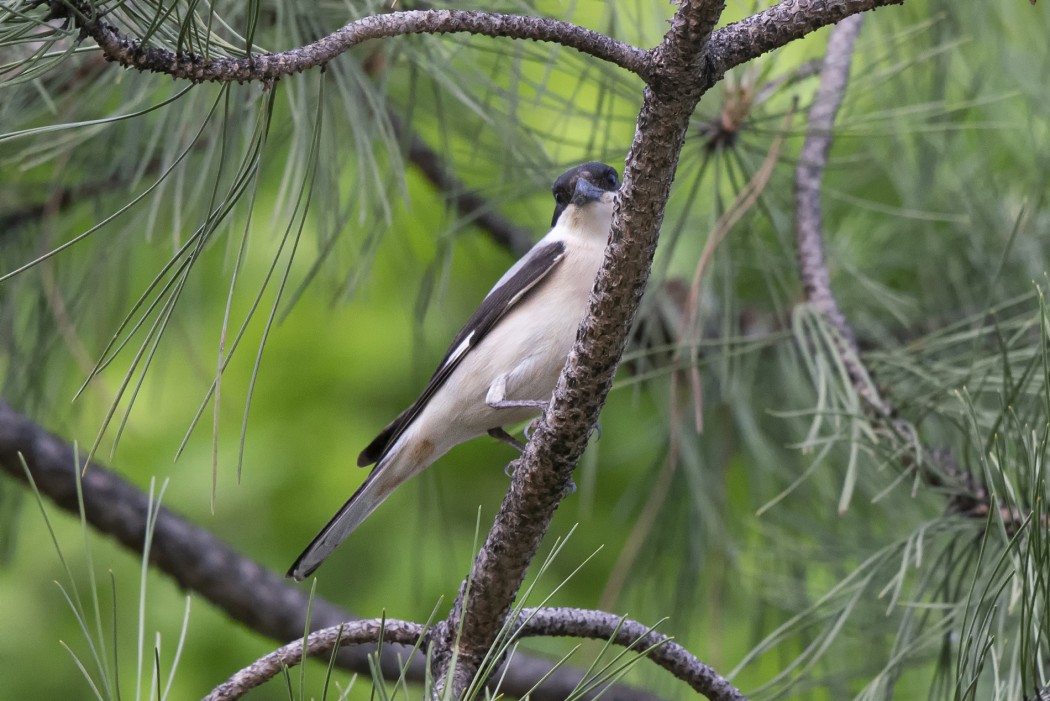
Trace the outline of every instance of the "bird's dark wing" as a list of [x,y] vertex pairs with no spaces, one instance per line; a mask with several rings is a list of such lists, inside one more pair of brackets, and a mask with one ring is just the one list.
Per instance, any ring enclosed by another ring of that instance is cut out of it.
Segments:
[[439,390],[461,361],[511,309],[535,289],[565,256],[565,242],[555,241],[533,249],[528,253],[517,271],[500,285],[491,291],[452,342],[449,349],[418,399],[387,426],[360,454],[357,461],[359,466],[366,466],[379,461],[390,447],[425,407],[434,394]]

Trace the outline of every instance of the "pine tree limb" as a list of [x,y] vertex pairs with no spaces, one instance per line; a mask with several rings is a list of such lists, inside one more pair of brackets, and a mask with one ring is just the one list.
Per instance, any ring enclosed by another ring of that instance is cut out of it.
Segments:
[[[906,469],[917,469],[927,484],[937,487],[950,486],[953,493],[949,505],[952,511],[984,519],[992,508],[987,489],[962,469],[949,451],[931,449],[921,444],[917,431],[911,423],[899,417],[895,407],[879,390],[861,357],[855,334],[838,304],[832,290],[824,252],[821,186],[833,137],[835,120],[848,84],[854,45],[863,21],[863,15],[855,15],[839,23],[831,31],[821,73],[820,84],[810,109],[808,128],[796,172],[796,228],[799,269],[807,302],[826,319],[834,331],[834,348],[866,410],[873,420],[885,428],[899,449],[900,461]],[[1006,523],[1020,524],[1025,515],[999,509]]]
[[[518,638],[533,637],[567,637],[606,640],[642,655],[687,683],[696,691],[712,701],[746,701],[745,697],[725,679],[668,637],[639,622],[605,612],[572,608],[531,608],[521,610],[513,635]],[[298,665],[307,657],[326,655],[339,646],[384,642],[425,649],[431,641],[430,632],[422,624],[388,619],[354,621],[315,631],[305,639],[296,640],[264,656],[236,673],[206,696],[203,701],[234,701],[281,673],[286,668]],[[605,685],[598,683],[594,693],[604,696]]]
[[97,8],[81,0],[51,0],[49,19],[68,18],[85,35],[94,39],[107,59],[127,68],[160,73],[197,82],[236,82],[259,81],[269,85],[282,77],[321,67],[356,45],[369,40],[414,34],[470,33],[476,35],[557,43],[612,63],[645,78],[648,70],[646,51],[576,25],[548,18],[455,10],[412,10],[368,16],[354,21],[310,44],[280,52],[255,54],[240,58],[226,57],[207,57],[191,52],[175,52],[162,48],[146,46],[136,38],[127,36],[100,15]]
[[[655,78],[645,92],[634,141],[626,161],[623,183],[617,195],[610,242],[592,294],[591,305],[547,409],[525,451],[515,463],[511,486],[448,619],[436,627],[434,662],[439,687],[457,697],[467,688],[499,633],[531,561],[561,500],[571,491],[573,469],[586,446],[608,392],[650,272],[663,215],[690,116],[710,81],[704,67],[704,48],[724,3],[682,0],[663,43],[653,51]],[[448,668],[454,656],[455,670]]]

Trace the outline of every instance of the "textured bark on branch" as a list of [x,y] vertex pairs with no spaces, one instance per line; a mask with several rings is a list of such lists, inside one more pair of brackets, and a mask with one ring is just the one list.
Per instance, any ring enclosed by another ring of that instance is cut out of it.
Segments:
[[[611,384],[651,268],[663,214],[690,115],[709,82],[703,67],[704,46],[723,6],[720,2],[682,2],[663,43],[653,53],[655,84],[646,89],[634,142],[626,160],[623,183],[617,197],[609,247],[592,294],[591,305],[547,410],[521,458],[516,461],[511,487],[448,619],[437,627],[434,663],[440,689],[449,683],[454,697],[466,689],[499,632],[532,559],[560,501],[570,490],[572,471],[585,448]],[[456,661],[452,679],[445,679],[454,652]]]
[[[353,621],[322,629],[310,634],[304,643],[303,639],[296,640],[268,654],[236,673],[204,697],[204,701],[230,701],[241,698],[249,691],[263,684],[279,674],[286,668],[300,664],[305,657],[318,656],[330,652],[338,646],[373,644],[382,639],[384,644],[393,643],[410,649],[425,636],[426,628],[420,624],[390,619],[370,619]],[[413,659],[420,658],[418,653]]]
[[637,48],[584,28],[549,18],[454,10],[413,10],[375,15],[353,21],[332,33],[312,43],[282,52],[254,54],[242,58],[222,57],[212,58],[189,52],[176,53],[167,49],[145,46],[137,39],[126,36],[104,19],[87,3],[77,0],[68,4],[55,0],[50,5],[52,18],[70,18],[81,31],[96,41],[107,59],[128,68],[161,73],[197,82],[234,82],[257,81],[271,83],[283,77],[322,66],[356,45],[370,40],[412,34],[468,33],[478,35],[557,43],[614,64],[645,78],[647,69],[646,52]]
[[830,32],[819,86],[808,115],[807,136],[802,147],[796,172],[796,227],[800,274],[807,301],[833,325],[840,341],[839,352],[855,386],[865,399],[882,414],[887,414],[887,408],[860,362],[855,335],[838,306],[831,289],[824,251],[821,197],[821,185],[832,141],[834,122],[848,83],[854,45],[864,17],[856,15],[843,21]]
[[616,644],[638,652],[644,652],[649,660],[662,667],[712,701],[746,701],[745,697],[726,679],[670,638],[638,622],[604,612],[572,608],[523,609],[519,618],[525,622],[519,632],[522,637],[535,636],[563,636],[604,640],[611,640]]
[[772,7],[742,20],[728,25],[714,33],[708,47],[708,61],[712,75],[718,80],[730,69],[787,44],[823,27],[835,24],[847,17],[888,5],[903,4],[903,0],[783,0]]
[[[376,15],[359,19],[310,44],[281,52],[257,54],[242,58],[221,57],[209,58],[188,52],[180,53],[143,45],[97,15],[92,7],[81,0],[69,3],[53,0],[49,4],[51,18],[70,18],[83,34],[94,39],[108,60],[130,68],[161,73],[194,81],[240,82],[255,81],[270,83],[284,76],[322,66],[354,46],[367,40],[412,34],[464,33],[557,43],[622,67],[649,82],[654,77],[651,53],[581,27],[552,19],[457,10],[413,10]],[[706,49],[707,71],[711,80],[719,80],[726,71],[851,15],[891,4],[903,4],[903,0],[784,0],[769,9],[715,31]]]
[[[652,661],[686,682],[696,691],[715,701],[746,701],[744,697],[724,678],[668,637],[638,622],[604,612],[572,608],[530,608],[521,610],[513,635],[517,638],[534,637],[562,637],[585,638],[610,641],[617,645],[645,655]],[[316,631],[304,639],[297,640],[270,653],[236,673],[205,697],[205,701],[234,701],[282,672],[284,668],[298,665],[307,657],[329,654],[335,647],[379,641],[425,648],[430,641],[430,631],[420,624],[388,619],[358,620]],[[605,686],[600,683],[594,693],[601,693]]]

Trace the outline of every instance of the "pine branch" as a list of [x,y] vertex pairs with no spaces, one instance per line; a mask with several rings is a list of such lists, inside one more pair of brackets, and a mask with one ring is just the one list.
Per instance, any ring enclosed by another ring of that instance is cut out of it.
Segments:
[[584,28],[554,19],[459,10],[413,10],[375,15],[359,19],[312,43],[282,52],[255,54],[242,58],[220,57],[209,58],[190,52],[175,52],[165,49],[145,46],[135,38],[129,38],[100,16],[96,8],[80,0],[65,3],[60,0],[51,0],[49,19],[67,18],[86,35],[95,40],[108,60],[129,68],[160,73],[197,82],[234,82],[257,81],[270,84],[282,77],[323,66],[356,45],[369,40],[414,34],[470,33],[476,35],[558,43],[614,64],[645,78],[648,70],[647,55],[645,51]]
[[[745,697],[726,680],[671,639],[638,622],[604,612],[572,608],[534,608],[521,610],[513,636],[518,637],[567,637],[605,640],[643,655],[687,683],[696,691],[712,701],[746,701]],[[268,654],[236,673],[206,696],[204,701],[233,701],[281,673],[285,669],[301,663],[305,657],[324,655],[340,646],[382,642],[426,648],[431,641],[431,632],[421,624],[388,619],[371,619],[346,623],[313,632],[305,640],[299,639]]]
[[807,135],[802,147],[796,172],[796,219],[799,268],[807,301],[829,321],[837,332],[840,342],[839,353],[859,393],[883,416],[888,415],[889,409],[874,387],[861,363],[855,335],[838,306],[832,291],[824,254],[821,194],[821,183],[828,159],[835,119],[847,86],[855,41],[863,22],[863,15],[855,15],[843,21],[831,31],[821,73],[820,84],[809,111]]
[[519,619],[525,621],[517,633],[522,637],[539,636],[555,636],[609,640],[622,647],[645,654],[648,659],[672,673],[675,677],[688,683],[692,689],[713,701],[746,701],[744,696],[730,682],[670,638],[638,622],[606,612],[573,608],[522,609]]
[[[724,4],[683,0],[663,43],[653,51],[654,71],[658,73],[645,93],[635,138],[626,161],[623,183],[616,199],[610,242],[592,294],[591,304],[548,407],[521,458],[515,462],[512,483],[485,542],[447,620],[436,627],[434,664],[439,686],[458,697],[469,684],[500,631],[530,563],[560,501],[570,492],[573,470],[588,441],[609,390],[651,269],[664,211],[690,116],[709,81],[704,65],[704,47]],[[452,679],[446,679],[454,652],[456,661]]]
[[[962,470],[951,453],[921,446],[914,425],[898,416],[896,408],[879,391],[861,357],[855,334],[846,317],[839,307],[832,290],[824,252],[821,185],[833,137],[835,120],[848,83],[855,41],[864,17],[856,14],[840,22],[831,31],[821,73],[821,81],[809,112],[809,124],[796,172],[796,227],[799,269],[807,302],[827,320],[835,332],[835,351],[869,414],[875,421],[885,426],[899,448],[900,460],[905,468],[918,467],[924,480],[932,486],[948,486],[946,477],[957,491],[961,485],[964,491],[953,494],[950,504],[951,510],[978,518],[986,517],[991,506],[987,489]],[[1025,515],[1000,509],[1004,522],[1020,524]]]
[[425,648],[426,628],[421,624],[390,619],[372,619],[352,621],[310,633],[304,644],[304,639],[296,640],[264,656],[236,673],[204,697],[204,701],[231,701],[241,698],[252,689],[262,685],[288,668],[300,664],[304,658],[328,653],[338,646],[374,644],[382,640],[384,645],[391,643],[411,647],[419,643]]
[[904,0],[783,0],[777,4],[752,16],[726,26],[714,33],[708,48],[710,73],[718,80],[726,71],[791,42],[821,28],[838,23],[847,17],[888,5],[903,4]]
[[[287,583],[287,579],[240,554],[209,532],[194,525],[163,506],[156,510],[156,524],[150,549],[152,565],[174,579],[180,586],[198,593],[235,620],[272,639],[283,641],[301,637],[309,607],[313,629],[358,623],[351,614],[316,595],[311,605],[308,593]],[[24,483],[23,457],[39,491],[68,513],[78,514],[77,477],[78,466],[74,447],[17,412],[0,399],[0,469]],[[83,474],[82,487],[86,523],[114,539],[134,553],[142,553],[150,501],[145,493],[95,461]],[[550,662],[518,653],[511,668],[498,672],[501,690],[521,697],[543,679],[547,679],[530,693],[534,701],[560,701],[575,688],[585,673],[569,667],[554,668]],[[376,651],[372,644],[344,648],[337,661],[341,667],[363,674],[370,674],[368,657]],[[385,644],[379,665],[387,679],[398,680],[409,649],[393,643]],[[605,691],[603,699],[619,701],[659,701],[655,695],[618,684]],[[426,673],[423,659],[412,660],[406,675],[409,681],[422,682]]]

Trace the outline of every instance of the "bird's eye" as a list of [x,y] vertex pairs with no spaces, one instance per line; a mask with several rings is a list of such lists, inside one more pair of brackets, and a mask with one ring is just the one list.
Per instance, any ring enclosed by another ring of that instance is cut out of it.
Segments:
[[563,205],[568,204],[571,198],[568,190],[563,188],[559,188],[554,193],[556,202]]
[[606,182],[615,190],[618,186],[618,179],[617,175],[613,172],[609,172],[606,177]]

